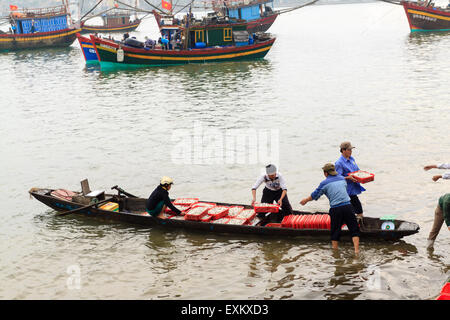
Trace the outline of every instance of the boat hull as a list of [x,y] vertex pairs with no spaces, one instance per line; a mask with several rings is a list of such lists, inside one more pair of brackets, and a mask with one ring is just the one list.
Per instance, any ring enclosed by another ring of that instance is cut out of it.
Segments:
[[112,27],[102,26],[83,25],[81,29],[81,34],[85,34],[92,33],[90,34],[99,33],[114,33],[129,32],[133,31],[139,27],[140,23],[140,21],[129,24],[120,25]]
[[[108,211],[97,208],[90,208],[78,211],[74,214],[98,218],[110,221],[119,221],[144,226],[160,226],[166,228],[179,229],[198,230],[204,232],[242,234],[282,237],[309,237],[325,239],[329,239],[330,235],[330,231],[325,229],[298,229],[292,228],[259,226],[256,222],[251,225],[233,225],[194,221],[179,219],[161,219],[150,216],[145,211],[145,205],[146,199],[140,198],[128,198],[122,197],[118,200],[117,196],[108,195],[119,202],[119,212]],[[361,230],[360,239],[383,240],[388,240],[395,241],[403,237],[417,233],[420,228],[417,224],[400,220],[395,220],[396,230],[389,230],[373,229]],[[57,198],[50,195],[52,189],[38,189],[29,192],[33,197],[54,210],[62,212],[75,209],[82,207],[82,205],[77,203]],[[380,225],[380,219],[366,217],[365,220],[369,225]],[[341,237],[351,239],[350,231],[346,230],[342,230]],[[318,214],[317,212],[311,213],[294,211],[295,214]],[[241,205],[236,204],[216,203],[219,205]],[[247,208],[252,208],[247,205],[242,205]]]
[[404,8],[409,24],[411,32],[441,31],[450,31],[450,11],[445,11],[438,8],[430,7],[420,6],[414,3],[403,1],[402,4]]
[[250,33],[262,32],[266,32],[272,25],[275,21],[279,13],[275,13],[267,17],[263,17],[259,19],[247,22],[247,31]]
[[251,45],[216,48],[197,49],[187,50],[164,50],[158,49],[150,50],[140,49],[123,46],[124,54],[123,62],[118,62],[118,58],[117,51],[120,45],[114,42],[96,37],[91,35],[91,41],[94,45],[102,68],[108,69],[113,68],[135,68],[174,65],[195,63],[218,62],[247,60],[264,58],[272,46],[275,40],[274,38],[266,41]]
[[43,32],[28,34],[4,34],[0,35],[0,51],[9,51],[25,49],[31,49],[51,47],[66,47],[71,45],[75,41],[76,37],[76,33],[81,29],[69,28],[67,29],[50,32]]
[[90,38],[85,37],[77,33],[76,35],[85,60],[86,64],[91,65],[98,65],[99,63],[95,49],[90,39]]

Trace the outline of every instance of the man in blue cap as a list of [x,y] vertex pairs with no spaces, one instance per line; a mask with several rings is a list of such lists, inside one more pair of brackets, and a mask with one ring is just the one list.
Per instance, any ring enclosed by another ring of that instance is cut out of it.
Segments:
[[337,172],[344,177],[347,183],[347,190],[350,200],[358,219],[362,221],[363,215],[363,210],[362,205],[358,197],[359,194],[366,190],[361,185],[354,177],[347,174],[353,172],[360,170],[355,160],[352,156],[352,151],[353,147],[350,142],[346,141],[341,143],[340,148],[341,155],[339,159],[335,162],[335,167]]
[[265,187],[262,194],[261,203],[267,203],[271,204],[274,202],[281,206],[281,212],[277,216],[277,221],[281,221],[285,215],[293,214],[292,209],[287,196],[287,189],[286,182],[282,175],[278,172],[276,166],[272,164],[266,165],[266,173],[261,175],[256,181],[252,188],[252,205],[254,205],[256,198],[256,191],[261,184],[265,182]]

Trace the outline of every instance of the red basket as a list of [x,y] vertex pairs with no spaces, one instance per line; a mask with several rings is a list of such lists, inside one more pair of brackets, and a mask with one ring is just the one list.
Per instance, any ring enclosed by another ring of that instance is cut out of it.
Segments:
[[248,223],[255,218],[256,214],[253,209],[244,209],[236,216],[233,218],[237,218],[246,220]]
[[359,170],[354,172],[349,173],[347,174],[353,176],[358,182],[363,184],[374,180],[374,174],[370,173],[366,171]]
[[207,209],[207,215],[208,215],[214,220],[224,217],[228,214],[229,208],[230,207],[222,206],[215,206]]
[[[174,206],[178,209],[183,213],[188,210],[189,210],[191,206],[189,205],[183,205],[175,204],[173,201]],[[165,212],[166,213],[170,214],[174,214],[174,212],[168,207],[166,207]]]
[[238,214],[244,210],[244,207],[242,206],[230,206],[227,215],[229,217],[234,217],[240,215]]
[[187,221],[188,220],[200,221],[201,218],[206,215],[209,208],[200,206],[196,207],[193,206],[186,212],[184,217]]
[[276,227],[281,228],[282,226],[282,224],[280,223],[269,223],[264,226],[269,227]]
[[209,222],[213,223],[222,224],[227,224],[230,219],[231,218],[225,217],[221,218],[220,218],[216,220],[212,220]]
[[188,205],[190,206],[199,202],[199,198],[178,198],[174,200],[173,203],[177,205]]
[[230,224],[237,225],[245,225],[249,222],[245,219],[235,218],[228,218],[228,221],[226,223],[230,225]]
[[259,203],[254,203],[254,209],[255,213],[275,213],[279,212],[279,210],[280,206],[277,204]]

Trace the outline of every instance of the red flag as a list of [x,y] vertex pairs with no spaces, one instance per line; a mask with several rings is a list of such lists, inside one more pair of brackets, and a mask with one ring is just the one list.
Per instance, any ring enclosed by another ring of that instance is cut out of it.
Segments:
[[172,11],[172,3],[170,2],[168,2],[164,0],[162,0],[162,8],[163,8],[170,11],[171,9]]
[[10,11],[14,11],[18,10],[18,7],[15,5],[10,5]]

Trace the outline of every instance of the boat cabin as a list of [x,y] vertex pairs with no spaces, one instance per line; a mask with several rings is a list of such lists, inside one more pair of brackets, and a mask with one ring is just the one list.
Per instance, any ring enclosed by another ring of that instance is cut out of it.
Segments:
[[9,16],[12,34],[26,34],[42,32],[48,32],[61,30],[69,28],[68,13],[65,6],[36,9],[23,9],[19,11],[12,11]]
[[108,27],[113,27],[130,24],[132,22],[129,14],[127,13],[122,13],[106,14],[106,13],[102,15],[103,25],[103,26]]
[[243,0],[224,0],[220,2],[222,3],[221,7],[218,7],[218,2],[216,5],[216,10],[231,18],[242,20],[251,21],[259,19],[263,17],[269,16],[273,14],[273,0],[249,0],[251,1]]
[[251,40],[247,31],[247,27],[245,23],[233,23],[231,24],[203,25],[195,25],[189,28],[188,44],[188,48],[200,48],[220,46],[229,46],[234,45],[238,46],[247,45],[254,42],[252,38]]

